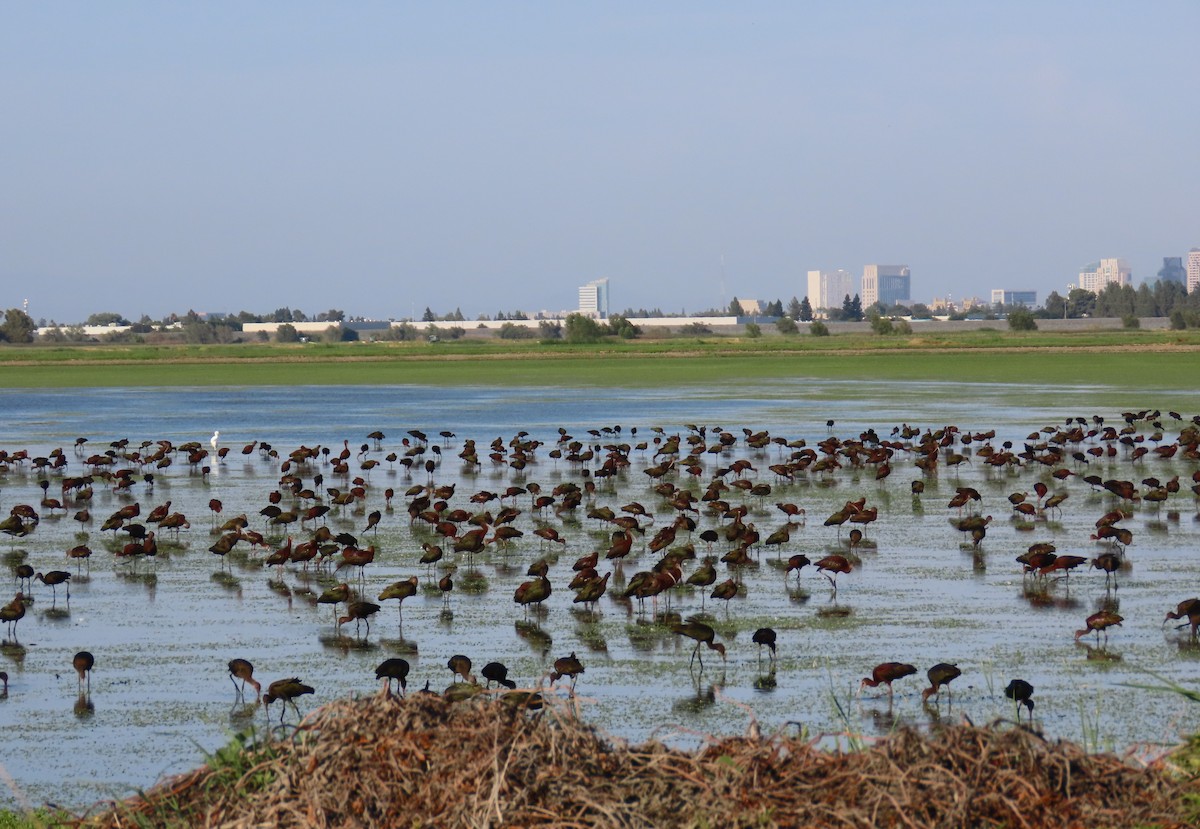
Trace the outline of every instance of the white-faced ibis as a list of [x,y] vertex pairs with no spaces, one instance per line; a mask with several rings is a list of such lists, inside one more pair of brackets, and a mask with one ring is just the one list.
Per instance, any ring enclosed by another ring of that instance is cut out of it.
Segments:
[[490,687],[492,682],[511,689],[516,689],[516,683],[508,679],[508,669],[503,663],[493,661],[486,664],[481,670],[481,674],[487,681],[487,687]]
[[946,687],[949,693],[949,683],[961,675],[961,671],[955,664],[939,663],[927,670],[927,676],[931,684],[929,688],[922,690],[922,696],[923,702],[927,701],[931,696],[938,695],[942,687]]
[[1109,552],[1110,553],[1104,553],[1091,560],[1092,568],[1103,570],[1106,574],[1106,588],[1111,579],[1114,589],[1118,587],[1116,575],[1122,563],[1121,558],[1118,554]]
[[[244,687],[247,682],[256,689],[256,701],[261,700],[261,684],[253,678],[253,665],[247,660],[239,658],[228,661],[228,667],[230,678],[239,696],[244,698]],[[242,686],[237,685],[240,678]]]
[[1083,636],[1092,632],[1096,632],[1097,644],[1099,640],[1102,631],[1107,642],[1107,628],[1116,625],[1120,625],[1123,621],[1123,617],[1116,613],[1108,610],[1101,610],[1087,617],[1084,629],[1077,630],[1074,635],[1076,640]]
[[451,670],[454,675],[454,681],[457,682],[460,677],[466,682],[476,684],[476,679],[471,673],[472,662],[467,656],[460,654],[456,654],[449,659],[447,663],[447,668]]
[[752,642],[759,645],[759,657],[761,660],[761,650],[764,645],[769,649],[769,657],[772,662],[776,657],[776,644],[777,636],[776,631],[771,628],[761,628],[756,630],[752,636]]
[[543,576],[539,576],[533,580],[520,584],[514,594],[514,601],[527,609],[529,604],[535,604],[540,607],[541,603],[551,595],[552,589],[549,579]]
[[689,620],[685,622],[676,622],[671,625],[671,632],[687,637],[697,642],[688,666],[694,661],[698,660],[703,668],[703,662],[699,652],[700,646],[705,645],[711,650],[717,651],[724,661],[726,657],[726,650],[723,644],[715,641],[715,630],[707,624],[693,620]]
[[394,583],[385,588],[378,596],[380,601],[390,600],[394,598],[399,600],[398,603],[399,617],[402,622],[402,604],[404,600],[416,594],[418,587],[418,577],[414,576],[408,578]]
[[367,634],[369,636],[369,617],[380,610],[380,606],[371,602],[363,601],[350,601],[347,606],[347,615],[338,618],[338,626],[352,620],[356,621],[356,635],[359,628],[359,621],[366,622]]
[[897,680],[917,673],[917,669],[911,664],[895,662],[884,662],[873,668],[871,677],[865,678],[860,682],[860,692],[863,687],[876,687],[881,684],[885,684],[888,689],[889,701],[893,695],[892,683]]
[[438,582],[438,588],[442,595],[443,603],[444,607],[449,604],[451,593],[454,587],[453,574],[453,569],[443,575]]
[[36,573],[34,579],[52,587],[53,598],[56,600],[56,588],[58,584],[66,584],[66,597],[69,601],[70,596],[69,587],[69,581],[72,575],[67,571],[60,571],[55,570],[44,573]]
[[718,599],[726,602],[727,613],[728,611],[728,602],[738,595],[738,584],[732,579],[728,579],[714,587],[710,594],[711,598]]
[[0,608],[0,621],[5,622],[8,626],[8,635],[15,639],[15,628],[16,624],[25,614],[24,594],[18,591],[12,601]]
[[90,694],[90,675],[95,661],[93,655],[87,651],[80,651],[74,655],[72,662],[73,667],[77,673],[78,677],[80,691],[83,692],[85,680],[87,691]]
[[31,565],[23,563],[16,566],[14,573],[18,581],[19,588],[26,589],[30,589],[32,581],[35,575],[35,570]]
[[337,615],[336,605],[349,601],[351,593],[348,583],[342,583],[323,592],[317,599],[317,603],[325,603],[334,605],[334,617],[336,621]]
[[789,557],[785,571],[785,580],[793,570],[797,572],[797,577],[798,583],[801,574],[802,568],[811,564],[811,562],[808,557],[802,554],[797,554]]
[[2,683],[2,690],[0,690],[0,697],[7,697],[9,688],[8,685],[9,678],[7,673],[3,671],[0,671],[0,683]]
[[827,556],[816,562],[816,568],[818,572],[822,572],[829,581],[834,590],[837,591],[836,576],[840,573],[848,573],[852,570],[852,566],[847,558],[837,554]]
[[1027,707],[1031,721],[1033,716],[1034,702],[1032,698],[1033,686],[1027,681],[1020,679],[1012,679],[1004,691],[1006,697],[1014,701],[1017,712],[1018,722],[1021,716],[1020,710],[1022,705]]
[[559,658],[555,660],[553,670],[550,674],[550,681],[553,683],[565,676],[571,677],[571,689],[574,690],[578,675],[584,673],[585,669],[581,662],[576,658],[575,652],[571,652],[569,656]]
[[284,704],[280,720],[282,726],[286,710],[286,706],[290,703],[295,710],[299,719],[300,713],[294,699],[300,696],[315,693],[313,688],[301,682],[298,678],[293,677],[274,681],[268,687],[268,691],[262,698],[265,709],[269,711],[269,705],[277,700],[281,700]]
[[410,670],[410,664],[402,658],[387,658],[376,668],[375,675],[377,680],[382,679],[386,680],[385,695],[390,697],[392,681],[396,681],[400,689],[400,695],[404,696],[406,689],[407,677]]
[[1197,634],[1197,629],[1200,624],[1200,598],[1191,598],[1183,601],[1178,604],[1175,611],[1168,612],[1164,620],[1163,625],[1169,620],[1176,620],[1186,617],[1191,628],[1191,634],[1194,638]]
[[594,610],[595,605],[604,594],[606,592],[608,581],[612,574],[609,572],[602,577],[585,583],[579,589],[573,601],[575,603],[582,603],[586,606],[591,603]]

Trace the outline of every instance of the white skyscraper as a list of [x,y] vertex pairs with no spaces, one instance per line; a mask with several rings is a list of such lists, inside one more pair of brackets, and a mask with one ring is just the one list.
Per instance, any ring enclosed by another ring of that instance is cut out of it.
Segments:
[[609,317],[609,290],[607,277],[586,283],[578,289],[579,305],[579,313],[592,318],[605,319]]
[[860,296],[862,307],[865,309],[878,302],[886,308],[910,300],[911,276],[910,269],[903,265],[882,265],[872,264],[864,267]]
[[1128,285],[1132,282],[1130,265],[1125,259],[1108,258],[1090,266],[1079,274],[1079,288],[1096,293],[1100,292],[1110,284]]
[[1192,248],[1189,252],[1186,265],[1186,283],[1188,294],[1200,289],[1200,248]]
[[852,275],[847,271],[841,269],[834,271],[809,270],[807,277],[807,295],[811,307],[815,310],[827,308],[841,308],[845,296],[854,294]]

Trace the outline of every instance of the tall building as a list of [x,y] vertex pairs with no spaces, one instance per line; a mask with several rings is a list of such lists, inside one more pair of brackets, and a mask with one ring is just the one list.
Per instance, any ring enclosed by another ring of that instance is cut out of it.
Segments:
[[840,309],[846,296],[852,296],[854,292],[852,274],[845,270],[840,269],[835,271],[809,270],[807,277],[807,295],[811,307],[815,310],[833,308]]
[[1200,248],[1192,248],[1189,252],[1187,260],[1186,271],[1186,277],[1187,291],[1190,293],[1200,289]]
[[1173,282],[1181,286],[1186,286],[1187,276],[1182,257],[1164,257],[1162,266],[1157,275],[1158,280],[1164,282]]
[[991,293],[991,304],[995,306],[1020,306],[1032,309],[1037,303],[1037,291],[993,289]]
[[607,277],[586,283],[578,289],[579,305],[579,313],[592,318],[605,319],[609,317],[609,290]]
[[1132,281],[1130,265],[1126,260],[1117,258],[1108,258],[1092,264],[1079,273],[1078,288],[1096,293],[1100,292],[1110,284],[1122,285],[1130,285]]
[[909,267],[901,265],[867,265],[864,269],[860,294],[863,309],[878,303],[886,308],[910,300],[911,278]]

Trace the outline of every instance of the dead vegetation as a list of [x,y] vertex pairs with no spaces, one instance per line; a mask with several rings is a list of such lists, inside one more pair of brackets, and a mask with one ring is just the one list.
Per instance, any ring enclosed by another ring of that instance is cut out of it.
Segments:
[[931,737],[905,730],[861,752],[828,752],[792,736],[714,739],[698,751],[673,750],[654,742],[628,747],[607,740],[556,704],[534,715],[489,695],[454,704],[434,695],[418,693],[402,701],[377,698],[338,701],[315,711],[290,738],[237,750],[202,769],[166,782],[141,797],[116,804],[82,822],[91,827],[170,826],[299,827],[437,826],[442,827],[618,826],[1029,827],[1195,826],[1199,784],[1156,765],[1140,769],[1112,755],[1090,755],[1074,744],[1049,742],[1024,728],[950,726]]

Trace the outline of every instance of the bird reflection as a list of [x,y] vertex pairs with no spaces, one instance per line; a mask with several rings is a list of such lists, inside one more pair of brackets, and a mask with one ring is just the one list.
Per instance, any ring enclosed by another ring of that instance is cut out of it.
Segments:
[[518,620],[513,624],[517,635],[528,643],[535,652],[542,656],[548,655],[553,643],[552,637],[537,623],[526,620]]
[[679,713],[700,714],[712,707],[716,701],[716,690],[724,685],[724,673],[722,673],[721,680],[705,685],[696,680],[693,685],[693,693],[676,701],[672,705],[672,710]]
[[770,692],[775,690],[777,686],[776,671],[773,661],[768,671],[766,674],[762,674],[755,678],[753,686],[756,690],[764,692]]
[[1076,639],[1075,644],[1077,648],[1083,648],[1086,652],[1086,659],[1090,661],[1111,662],[1117,662],[1122,660],[1121,654],[1117,652],[1109,650],[1106,646],[1096,646]]
[[74,713],[77,718],[83,720],[91,718],[95,712],[95,708],[88,692],[81,692],[78,696],[73,707]]

